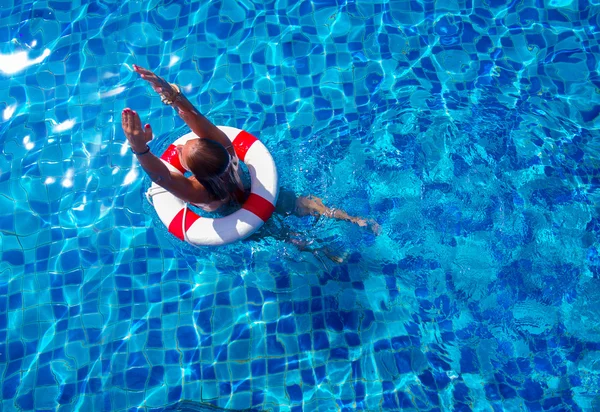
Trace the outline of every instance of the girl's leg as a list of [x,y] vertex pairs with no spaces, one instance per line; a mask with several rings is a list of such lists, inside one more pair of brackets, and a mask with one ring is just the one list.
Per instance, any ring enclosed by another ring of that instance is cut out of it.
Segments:
[[[282,221],[277,223],[272,220],[270,220],[257,232],[245,240],[257,241],[265,237],[269,237],[292,244],[298,248],[298,250],[312,253],[326,266],[321,258],[320,253],[322,253],[330,260],[337,263],[342,263],[345,259],[347,254],[343,253],[339,254],[326,247],[317,247],[312,245],[313,241],[310,241],[305,238],[299,232],[294,232]],[[277,216],[273,216],[272,219],[281,219]]]
[[308,215],[323,216],[336,219],[349,221],[363,227],[367,227],[377,235],[380,233],[380,226],[374,219],[366,219],[358,217],[349,216],[344,210],[334,208],[330,208],[324,205],[321,198],[310,195],[306,197],[299,197],[296,199],[295,210],[294,214],[300,216],[304,216]]
[[316,257],[320,259],[319,254],[321,252],[329,259],[334,262],[339,263],[343,263],[347,256],[347,253],[338,254],[325,246],[321,247],[315,247],[311,246],[312,241],[308,241],[297,237],[302,235],[296,232],[288,232],[289,234],[285,240],[297,246],[300,251],[305,251],[312,252]]
[[[278,240],[287,242],[293,244],[301,251],[305,251],[313,253],[318,259],[322,261],[320,255],[321,253],[334,262],[338,263],[342,263],[346,257],[346,253],[338,253],[326,247],[318,247],[312,244],[312,242],[303,237],[301,233],[292,231],[284,222],[282,217],[292,214],[296,214],[296,208],[297,198],[293,191],[288,190],[281,188],[275,210],[276,214],[272,218],[259,232],[251,236],[249,239],[257,240],[264,236],[272,237]],[[279,220],[277,223],[272,219]]]

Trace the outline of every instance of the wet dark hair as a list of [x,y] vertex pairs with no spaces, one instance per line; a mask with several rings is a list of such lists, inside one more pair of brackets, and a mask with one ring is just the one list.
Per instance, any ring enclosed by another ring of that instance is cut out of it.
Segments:
[[186,160],[187,165],[196,178],[205,188],[212,197],[216,200],[223,200],[230,196],[230,190],[221,183],[219,179],[215,179],[223,174],[229,165],[230,156],[226,148],[218,142],[208,139],[199,139],[188,152],[188,156]]

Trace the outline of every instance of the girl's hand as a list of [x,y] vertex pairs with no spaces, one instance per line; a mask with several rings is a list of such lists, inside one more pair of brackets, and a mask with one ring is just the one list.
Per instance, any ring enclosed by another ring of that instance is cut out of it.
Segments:
[[151,71],[136,65],[133,65],[134,70],[139,74],[141,78],[149,82],[151,86],[157,93],[161,94],[170,99],[174,97],[176,93],[170,85],[163,79],[155,74]]
[[126,137],[132,149],[136,152],[143,152],[146,148],[148,142],[152,140],[152,130],[149,124],[145,124],[145,128],[142,129],[141,121],[139,115],[134,111],[126,107],[122,112],[122,126]]

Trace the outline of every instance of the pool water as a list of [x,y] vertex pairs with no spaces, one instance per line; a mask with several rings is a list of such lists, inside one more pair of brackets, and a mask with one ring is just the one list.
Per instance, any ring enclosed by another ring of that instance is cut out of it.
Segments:
[[[211,1],[2,1],[0,8],[0,354],[0,411],[202,410],[206,404],[222,408],[284,411],[375,410],[472,410],[591,411],[600,409],[600,235],[598,132],[600,126],[599,5],[577,0],[471,1]],[[134,62],[180,84],[186,94],[213,123],[246,129],[264,141],[277,162],[282,186],[300,195],[314,195],[352,215],[375,219],[382,227],[379,235],[348,222],[297,216],[276,217],[257,238],[219,248],[190,248],[166,232],[142,194],[150,182],[129,151],[120,125],[120,110],[130,106],[154,127],[153,151],[160,152],[187,128],[130,68]],[[297,232],[317,246],[327,246],[346,259],[338,264],[267,233],[274,228],[282,233]]]

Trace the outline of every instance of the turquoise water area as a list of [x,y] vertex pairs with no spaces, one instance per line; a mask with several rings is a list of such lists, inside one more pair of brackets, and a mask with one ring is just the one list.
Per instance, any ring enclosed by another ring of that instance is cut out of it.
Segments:
[[[579,0],[337,1],[50,1],[2,0],[0,10],[0,410],[4,411],[151,411],[212,404],[221,408],[283,411],[376,410],[461,411],[591,411],[600,409],[599,133],[599,5]],[[269,221],[277,230],[297,232],[347,258],[338,264],[269,235],[220,248],[192,249],[166,233],[142,194],[150,182],[128,150],[120,125],[120,110],[130,106],[155,128],[154,152],[159,152],[186,127],[130,69],[134,62],[182,85],[184,92],[214,123],[247,129],[267,144],[277,162],[282,185],[300,195],[312,194],[350,214],[374,219],[382,226],[379,236],[350,222],[290,216]]]

